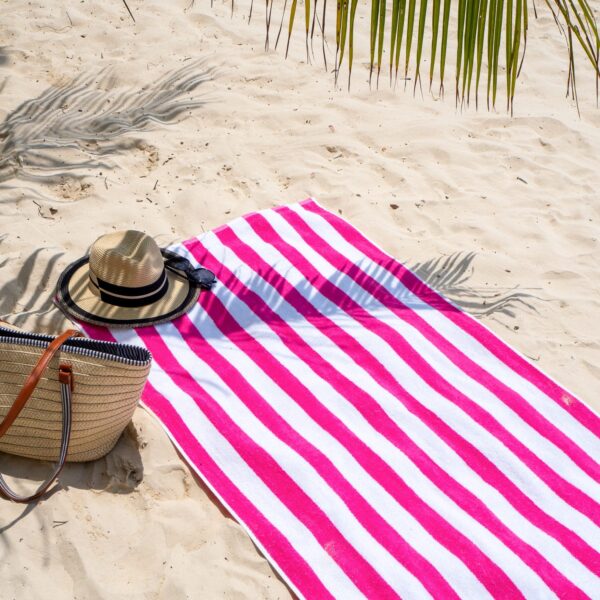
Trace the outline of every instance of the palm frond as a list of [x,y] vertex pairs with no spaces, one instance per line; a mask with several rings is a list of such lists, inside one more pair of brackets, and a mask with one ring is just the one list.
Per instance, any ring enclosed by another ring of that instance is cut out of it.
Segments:
[[[437,75],[441,96],[444,92],[449,48],[455,51],[454,87],[457,105],[468,106],[473,98],[478,107],[480,89],[483,81],[488,108],[495,108],[499,90],[504,88],[507,110],[512,111],[519,76],[525,57],[531,0],[392,0],[391,8],[386,0],[370,0],[369,83],[375,74],[377,85],[385,59],[388,64],[390,83],[398,78],[398,71],[403,72],[404,80],[413,79],[413,91],[421,83],[423,61],[429,61],[429,86],[431,90]],[[551,13],[565,40],[568,63],[567,93],[577,100],[575,63],[578,55],[592,66],[598,96],[600,76],[600,38],[594,13],[588,0],[544,0],[545,6]],[[335,77],[337,82],[343,65],[347,64],[348,77],[350,81],[355,55],[356,13],[365,7],[356,0],[335,0]],[[326,62],[325,41],[326,0],[319,8],[316,1],[303,0],[307,61],[309,57],[309,36],[312,44],[316,22],[320,22],[324,58]],[[292,0],[288,23],[287,56],[293,31],[298,0]],[[317,8],[322,11],[322,19],[317,13]],[[504,70],[504,82],[499,79]],[[535,17],[538,11],[533,3]]]

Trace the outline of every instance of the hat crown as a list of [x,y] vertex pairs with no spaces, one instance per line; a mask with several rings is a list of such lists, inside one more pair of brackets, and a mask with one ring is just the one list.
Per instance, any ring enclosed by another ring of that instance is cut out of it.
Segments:
[[97,279],[115,285],[134,288],[142,287],[152,284],[162,275],[164,268],[164,262],[160,249],[152,237],[142,232],[134,230],[127,230],[106,234],[100,237],[92,244],[89,254],[89,269]]

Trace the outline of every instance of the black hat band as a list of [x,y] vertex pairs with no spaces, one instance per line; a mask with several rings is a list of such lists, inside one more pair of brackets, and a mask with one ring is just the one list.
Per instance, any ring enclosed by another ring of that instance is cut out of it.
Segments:
[[156,281],[145,286],[137,287],[133,287],[121,286],[107,282],[93,275],[90,269],[89,280],[98,290],[102,301],[116,306],[125,307],[142,307],[153,303],[161,299],[166,293],[168,289],[168,281],[165,268]]

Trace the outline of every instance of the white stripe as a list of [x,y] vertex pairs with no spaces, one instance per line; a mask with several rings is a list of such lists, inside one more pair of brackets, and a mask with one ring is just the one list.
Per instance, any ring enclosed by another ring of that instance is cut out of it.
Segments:
[[[322,404],[352,430],[400,476],[433,509],[461,532],[468,532],[468,537],[485,553],[492,549],[495,555],[493,559],[505,572],[513,576],[524,593],[546,587],[542,580],[510,550],[477,521],[460,508],[415,467],[411,460],[369,424],[360,413],[327,382],[301,363],[303,383],[316,394]],[[336,368],[364,389],[379,388],[378,384],[356,364],[348,364],[348,358],[337,350],[332,343],[278,296],[277,292],[265,289],[264,293],[278,306],[271,306],[289,323],[293,323],[295,331],[327,362],[334,362]],[[271,330],[263,325],[245,303],[233,300],[229,291],[221,285],[212,290],[225,303],[231,316],[280,362],[292,372],[298,372],[299,361]],[[469,591],[461,592],[466,583],[481,585],[471,572],[466,575],[464,564],[437,542],[437,548],[421,547],[424,531],[412,516],[408,525],[407,541],[434,565],[460,595],[469,595]],[[455,454],[449,447],[436,448],[442,442],[433,438],[433,448],[422,448],[435,459],[446,470],[449,454]],[[223,247],[217,254],[223,263],[233,262],[241,279],[253,277],[253,271],[239,266],[239,260]],[[427,437],[432,438],[431,433],[410,412],[401,415],[405,431],[424,430]],[[203,244],[213,252],[220,242],[211,235],[203,238]],[[397,400],[381,388],[377,390],[377,401],[381,402],[382,396],[388,396],[388,402],[398,406]],[[391,523],[395,520],[395,516],[381,513]],[[458,455],[456,460],[469,469]],[[480,597],[486,591],[482,588],[476,597]],[[194,262],[193,256],[188,253],[188,258]],[[365,486],[360,486],[361,493]]]
[[[193,435],[209,452],[211,457],[222,471],[275,528],[279,530],[292,546],[307,562],[324,585],[336,598],[365,598],[360,591],[322,547],[311,533],[254,472],[220,432],[214,427],[210,421],[197,406],[193,399],[176,385],[168,375],[155,361],[152,366],[151,377],[151,385],[169,401]],[[133,331],[112,330],[113,335],[120,341],[144,346],[143,340]]]
[[[532,525],[505,500],[497,491],[482,480],[448,447],[438,439],[431,442],[431,432],[417,419],[410,415],[412,421],[411,425],[406,425],[407,414],[398,413],[398,401],[391,396],[357,365],[348,365],[348,360],[341,354],[335,363],[338,370],[354,381],[359,373],[366,378],[361,384],[362,389],[378,389],[377,395],[380,402],[383,397],[387,397],[387,402],[382,404],[387,413],[398,422],[405,422],[403,429],[419,436],[418,444],[443,468],[470,490],[477,489],[479,494],[480,486],[484,486],[490,498],[497,507],[495,512],[501,521],[506,521],[507,511],[514,521],[511,526],[512,531],[528,531],[535,547],[560,571],[565,560],[576,560],[558,542]],[[291,306],[281,303],[281,298],[275,290],[269,286],[269,290],[264,292],[266,302],[289,323],[293,323],[295,328],[315,350],[323,348],[322,356],[327,360],[331,361],[336,352],[328,339],[324,339],[317,330],[311,331],[311,326],[304,322],[300,331],[299,315]],[[306,282],[283,256],[265,244],[249,228],[245,222],[237,221],[232,224],[242,239],[250,240],[252,248],[276,270],[298,288]],[[339,309],[317,294],[314,289],[307,293],[341,328],[348,332],[357,331],[355,337],[373,353],[382,348],[382,342],[360,326],[345,317],[336,315]],[[239,259],[226,252],[218,239],[211,235],[203,236],[203,242],[210,250],[222,255],[222,261],[232,267],[236,265],[239,271]],[[445,411],[452,411],[460,416],[463,412],[458,409],[449,407],[449,402],[438,396],[438,403],[432,408],[443,416]],[[404,365],[405,372],[399,378],[406,385],[406,379],[416,380],[414,373]],[[584,566],[577,563],[580,578],[589,580],[591,574]],[[418,397],[423,395],[423,382],[417,382],[411,392]],[[483,428],[484,435],[490,438],[501,451],[504,447]],[[447,460],[449,452],[455,455],[455,460],[461,464],[463,469]],[[485,550],[490,549],[490,541],[478,544]],[[396,361],[390,369],[396,374],[400,365]],[[466,524],[460,531],[472,531],[472,524]],[[251,315],[243,321],[245,326],[253,321]],[[446,516],[448,521],[454,523],[457,516]],[[498,452],[491,452],[494,463],[498,457]],[[294,240],[304,254],[307,250]],[[443,506],[437,510],[444,516],[443,509],[449,507]],[[268,347],[272,350],[274,342],[270,339]],[[431,498],[431,490],[427,495],[421,494],[425,498]],[[308,337],[316,331],[317,335],[309,339]],[[292,356],[288,359],[293,362],[296,358]],[[261,333],[263,340],[268,334]],[[514,472],[508,475],[514,479]],[[278,352],[277,356],[282,361],[282,357]],[[540,494],[544,503],[544,494]],[[436,393],[430,389],[431,395]],[[584,535],[589,536],[586,529]]]
[[[369,268],[364,270],[396,297],[401,298],[403,303],[415,311],[437,331],[472,360],[525,399],[542,415],[562,431],[585,453],[597,463],[600,454],[600,439],[582,425],[563,407],[558,404],[529,381],[514,371],[477,340],[444,315],[443,311],[434,309],[405,287],[401,280],[381,266],[371,261],[359,250],[347,241],[321,216],[298,205],[294,205],[289,207],[300,215],[306,223],[339,252],[348,258],[350,262],[362,262],[369,263]],[[381,250],[383,255],[393,258]],[[590,415],[596,416],[590,408]]]

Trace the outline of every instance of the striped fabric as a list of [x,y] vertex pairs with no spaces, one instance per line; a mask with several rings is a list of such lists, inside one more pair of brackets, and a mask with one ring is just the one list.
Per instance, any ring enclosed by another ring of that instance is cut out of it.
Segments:
[[87,329],[94,336],[147,346],[155,361],[144,396],[145,405],[158,417],[183,455],[235,516],[298,595],[307,598],[523,598],[600,598],[600,418],[468,315],[455,308],[338,216],[312,201],[251,214],[173,249],[216,272],[219,281],[212,292],[203,293],[194,310],[174,322],[130,331]]

